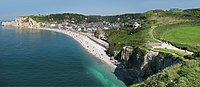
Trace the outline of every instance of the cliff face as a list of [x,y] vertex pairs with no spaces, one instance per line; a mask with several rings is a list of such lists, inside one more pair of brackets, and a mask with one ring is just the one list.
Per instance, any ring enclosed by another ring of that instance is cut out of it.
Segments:
[[1,25],[6,26],[10,26],[12,24],[9,22],[2,22]]
[[20,27],[33,28],[40,28],[41,26],[40,27],[41,23],[38,23],[31,18],[27,17],[17,17],[19,18],[15,18],[15,20],[11,22],[3,22],[2,25],[5,26],[11,26]]
[[133,84],[141,82],[148,78],[150,76],[170,66],[178,63],[181,62],[180,58],[177,58],[170,54],[166,53],[150,51],[146,51],[141,49],[142,48],[136,47],[137,48],[129,47],[124,47],[116,58],[122,62],[122,67],[121,67],[123,71],[127,73],[131,78],[132,76],[132,80],[131,80]]

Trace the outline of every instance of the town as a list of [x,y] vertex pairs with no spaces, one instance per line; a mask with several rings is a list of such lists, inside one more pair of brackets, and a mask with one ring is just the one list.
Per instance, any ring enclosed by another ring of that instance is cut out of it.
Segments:
[[[31,28],[42,28],[59,29],[64,29],[79,32],[84,33],[88,35],[92,35],[102,40],[107,41],[107,39],[104,33],[105,30],[114,29],[119,29],[128,30],[128,28],[122,28],[122,26],[130,26],[128,27],[134,29],[132,30],[142,27],[142,24],[139,24],[136,19],[130,19],[130,17],[128,17],[125,19],[130,21],[126,22],[120,22],[121,18],[114,18],[117,19],[113,22],[107,21],[97,21],[87,22],[88,18],[85,18],[79,22],[73,21],[76,19],[74,18],[71,19],[73,20],[65,19],[61,22],[59,22],[53,19],[54,18],[48,19],[52,22],[39,22],[33,19],[35,18],[31,16],[26,16],[28,17],[20,17],[15,19],[14,21],[10,22],[2,22],[2,25],[5,26],[11,26]],[[99,18],[98,18],[97,20],[103,20]],[[41,17],[43,17],[42,15]]]

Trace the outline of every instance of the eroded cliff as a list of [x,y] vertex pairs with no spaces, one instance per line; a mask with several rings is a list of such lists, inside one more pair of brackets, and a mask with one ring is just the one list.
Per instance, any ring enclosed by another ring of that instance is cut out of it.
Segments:
[[117,68],[115,74],[120,70],[126,73],[128,77],[128,80],[127,77],[121,78],[120,79],[124,80],[127,85],[139,83],[143,81],[149,77],[150,76],[161,71],[166,68],[173,65],[178,63],[182,61],[179,57],[176,57],[168,53],[158,52],[153,51],[149,50],[146,50],[139,47],[133,47],[127,46],[129,47],[123,47],[123,48],[120,52],[115,58],[119,61],[121,61],[121,67]]
[[42,24],[43,25],[45,24],[43,23],[39,23],[32,19],[33,18],[27,17],[17,17],[19,18],[14,18],[16,19],[11,22],[2,22],[2,25],[5,26],[12,26],[19,27],[32,28],[40,28]]

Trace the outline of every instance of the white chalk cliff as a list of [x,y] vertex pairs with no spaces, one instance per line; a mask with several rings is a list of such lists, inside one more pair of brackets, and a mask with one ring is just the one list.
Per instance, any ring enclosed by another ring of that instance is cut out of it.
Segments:
[[20,27],[33,28],[40,28],[41,26],[40,25],[44,24],[42,23],[37,23],[36,21],[29,17],[17,17],[19,18],[14,18],[16,19],[11,22],[2,22],[2,25],[5,26],[11,26]]

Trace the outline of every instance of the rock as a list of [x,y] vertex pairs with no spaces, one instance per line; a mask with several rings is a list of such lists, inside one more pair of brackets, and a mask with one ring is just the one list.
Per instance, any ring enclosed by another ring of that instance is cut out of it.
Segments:
[[123,63],[124,63],[129,60],[130,56],[132,55],[133,47],[129,46],[125,46],[127,47],[123,47],[123,48],[120,52],[116,52],[119,54],[115,55],[115,59]]
[[128,61],[132,53],[133,49],[134,48],[130,46],[126,46],[125,48],[124,46],[121,52],[121,60],[124,61]]
[[166,68],[173,65],[178,63],[181,62],[181,59],[173,56],[173,55],[168,53],[156,52],[150,50],[144,50],[138,47],[134,48],[129,46],[127,47],[123,47],[123,48],[119,54],[118,56],[120,56],[117,58],[120,58],[122,66],[123,66],[123,70],[133,78],[133,83],[138,83],[146,79],[150,76],[161,71]]
[[10,26],[12,24],[9,22],[2,22],[2,26]]
[[154,60],[152,58],[156,57],[159,53],[160,52],[148,51],[144,57],[144,62],[142,66],[141,67],[141,68],[145,68],[143,67],[147,65],[149,61]]
[[2,25],[5,26],[11,26],[20,27],[33,28],[40,28],[40,24],[42,23],[37,23],[36,21],[31,18],[27,17],[17,17],[19,18],[14,18],[16,19],[11,22],[3,22]]
[[29,27],[32,28],[39,28],[40,27],[40,23],[38,23],[34,20],[31,18],[29,18]]

